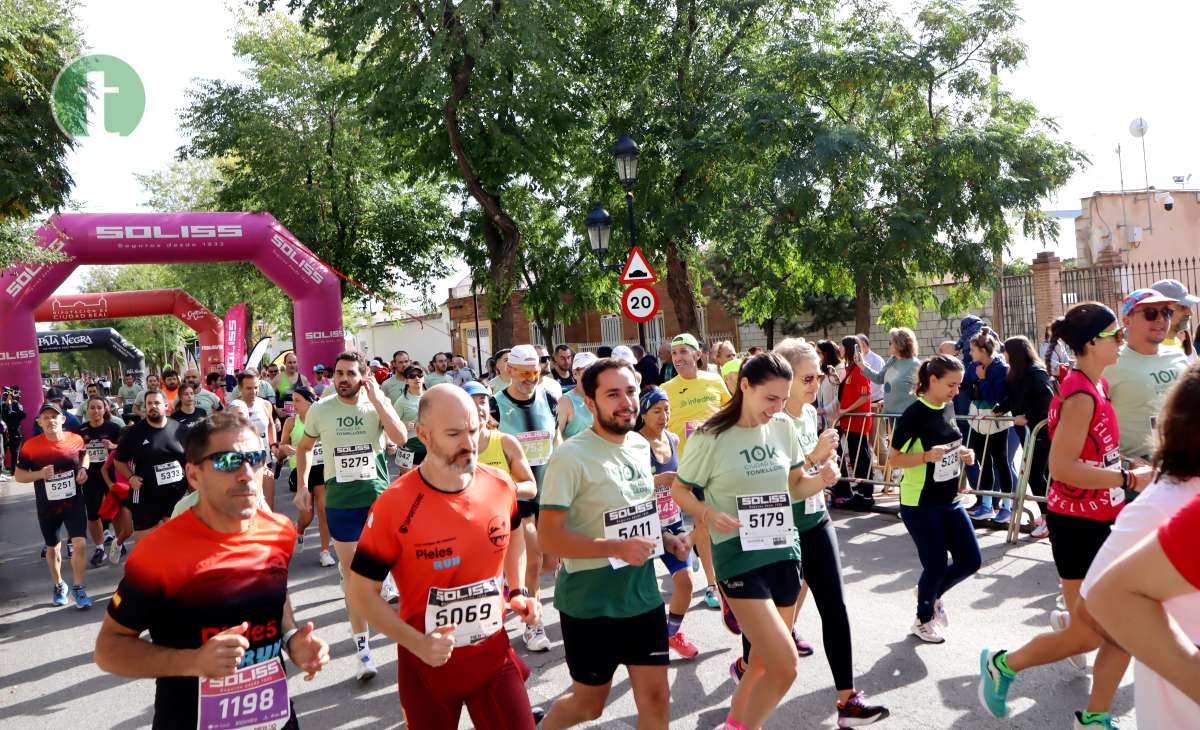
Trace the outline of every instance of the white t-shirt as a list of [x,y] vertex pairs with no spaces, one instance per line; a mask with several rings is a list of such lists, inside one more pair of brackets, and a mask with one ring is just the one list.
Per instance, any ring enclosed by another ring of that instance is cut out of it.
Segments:
[[[1200,477],[1181,482],[1165,477],[1155,482],[1122,510],[1103,546],[1094,559],[1081,588],[1081,594],[1086,597],[1103,572],[1118,558],[1156,530],[1200,493]],[[1167,681],[1139,661],[1135,661],[1135,702],[1138,726],[1144,730],[1169,730],[1194,726],[1196,718],[1200,716],[1200,707]],[[1200,593],[1190,593],[1166,602],[1163,606],[1192,642],[1200,644]]]
[[[866,353],[863,357],[865,364],[872,370],[877,372],[883,369],[885,362],[884,358],[872,350]],[[884,385],[872,382],[871,389],[871,398],[872,402],[878,401],[884,399]]]

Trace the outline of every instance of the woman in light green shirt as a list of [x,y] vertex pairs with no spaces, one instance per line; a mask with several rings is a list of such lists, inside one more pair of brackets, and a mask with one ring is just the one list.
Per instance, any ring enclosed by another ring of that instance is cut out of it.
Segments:
[[[793,371],[786,361],[774,353],[762,353],[744,362],[733,398],[692,435],[671,491],[678,505],[709,530],[718,585],[742,632],[756,648],[733,698],[727,723],[752,728],[763,726],[796,677],[797,650],[790,634],[800,590],[799,549],[795,534],[792,502],[816,495],[837,480],[837,471],[827,462],[811,477],[804,468],[805,459],[792,421],[780,414],[790,394]],[[693,494],[692,489],[703,490],[704,502]]]

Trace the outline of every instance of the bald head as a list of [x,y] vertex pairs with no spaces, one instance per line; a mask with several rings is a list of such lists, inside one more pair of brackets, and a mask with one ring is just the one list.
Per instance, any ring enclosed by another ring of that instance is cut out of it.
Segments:
[[419,402],[416,429],[418,438],[426,448],[427,456],[423,464],[428,477],[434,480],[466,475],[474,472],[477,458],[480,421],[477,407],[465,390],[453,384],[445,383],[435,386],[424,393]]

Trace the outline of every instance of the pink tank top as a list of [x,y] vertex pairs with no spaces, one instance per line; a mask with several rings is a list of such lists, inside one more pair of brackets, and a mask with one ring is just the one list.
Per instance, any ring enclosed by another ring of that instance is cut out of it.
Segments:
[[[1048,415],[1049,437],[1053,440],[1061,415],[1062,402],[1076,393],[1085,393],[1091,396],[1095,405],[1087,436],[1078,460],[1083,463],[1102,468],[1111,468],[1120,464],[1119,429],[1115,411],[1107,394],[1110,387],[1102,377],[1100,384],[1103,390],[1098,389],[1082,371],[1072,369],[1062,381],[1059,392],[1052,400]],[[1124,505],[1125,495],[1122,488],[1100,489],[1083,489],[1052,479],[1047,500],[1047,507],[1051,512],[1101,521],[1114,521]]]

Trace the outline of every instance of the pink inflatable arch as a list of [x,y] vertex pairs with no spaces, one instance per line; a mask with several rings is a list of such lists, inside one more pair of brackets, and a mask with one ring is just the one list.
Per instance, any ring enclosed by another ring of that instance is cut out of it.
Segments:
[[[22,389],[26,411],[35,414],[43,402],[34,311],[63,283],[77,266],[147,263],[189,263],[250,261],[294,300],[295,348],[302,371],[311,373],[317,363],[329,366],[343,347],[340,283],[334,274],[269,213],[211,213],[193,212],[168,214],[62,214],[51,217],[38,231],[38,245],[73,256],[72,261],[56,264],[12,267],[0,274],[0,385],[17,385]],[[34,419],[23,422],[28,433]]]

